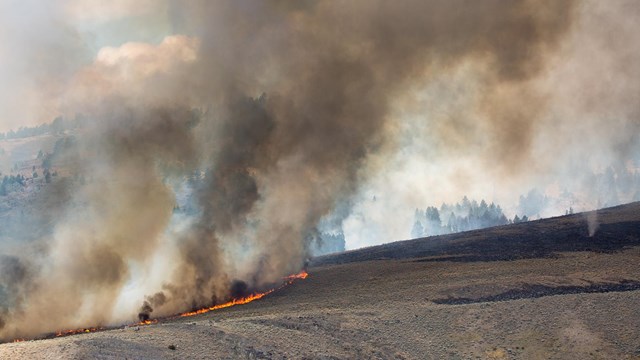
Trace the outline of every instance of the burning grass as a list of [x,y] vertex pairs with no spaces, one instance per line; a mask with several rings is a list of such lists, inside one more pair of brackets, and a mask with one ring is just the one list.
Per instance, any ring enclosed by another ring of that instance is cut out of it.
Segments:
[[290,275],[284,278],[285,282],[280,286],[276,288],[263,292],[255,293],[249,295],[245,297],[241,297],[222,304],[219,304],[214,306],[180,314],[181,317],[186,317],[201,314],[220,309],[231,307],[237,305],[245,304],[262,298],[267,295],[271,293],[281,289],[299,279],[305,279],[308,277],[308,273],[305,270],[297,274]]
[[96,332],[97,331],[104,330],[107,328],[101,327],[91,327],[87,328],[73,329],[57,331],[54,336],[57,337],[73,335],[84,333]]
[[[297,280],[306,279],[308,275],[307,271],[302,271],[299,273],[287,276],[283,278],[283,282],[280,286],[263,292],[254,293],[247,296],[234,299],[228,302],[201,309],[195,311],[187,312],[175,316],[171,316],[166,319],[171,319],[179,317],[186,317],[205,313],[216,310],[244,304],[260,299],[291,284]],[[75,329],[61,330],[43,337],[34,339],[34,340],[48,338],[61,337],[74,335],[108,330],[117,328],[119,327],[92,327]],[[157,323],[162,319],[146,319],[136,323],[127,326],[144,326]],[[10,342],[19,342],[26,341],[29,339],[20,338],[14,339]]]

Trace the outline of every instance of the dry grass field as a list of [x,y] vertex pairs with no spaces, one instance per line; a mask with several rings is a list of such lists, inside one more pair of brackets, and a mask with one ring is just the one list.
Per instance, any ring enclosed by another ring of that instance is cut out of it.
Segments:
[[239,359],[627,359],[640,359],[640,202],[599,211],[597,215],[598,229],[590,238],[586,215],[580,214],[496,228],[390,244],[313,259],[309,269],[309,277],[255,302],[191,317],[165,320],[153,325],[123,328],[73,336],[0,345],[0,359]]

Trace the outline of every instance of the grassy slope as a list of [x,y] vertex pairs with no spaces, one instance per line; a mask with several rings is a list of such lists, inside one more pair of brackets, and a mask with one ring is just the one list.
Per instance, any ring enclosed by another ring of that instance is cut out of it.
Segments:
[[[594,237],[588,237],[586,217],[582,214],[459,234],[394,243],[315,259],[309,269],[310,277],[256,302],[194,317],[162,321],[156,325],[116,330],[55,339],[0,345],[0,358],[315,358],[328,359],[343,358],[562,359],[636,359],[640,354],[640,291],[615,287],[621,284],[640,283],[640,203],[598,211],[600,226]],[[541,288],[555,290],[548,293],[540,292]],[[602,291],[592,292],[594,286],[600,286]],[[467,302],[445,301],[467,298]]]

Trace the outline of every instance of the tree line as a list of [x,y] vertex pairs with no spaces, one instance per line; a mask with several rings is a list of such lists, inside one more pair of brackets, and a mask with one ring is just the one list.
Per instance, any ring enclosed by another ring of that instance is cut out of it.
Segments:
[[11,175],[2,177],[2,181],[0,183],[0,196],[6,196],[10,192],[17,190],[25,186],[26,178],[22,175]]
[[0,140],[9,139],[19,139],[48,134],[57,134],[62,133],[67,130],[70,130],[82,127],[82,126],[86,120],[84,116],[78,114],[72,119],[67,119],[63,117],[56,117],[52,122],[30,127],[21,127],[16,130],[10,130],[5,133],[0,133]]
[[465,195],[462,200],[454,204],[443,203],[440,207],[430,206],[423,210],[419,209],[415,209],[413,227],[411,231],[412,237],[416,238],[428,236],[441,235],[465,231],[528,221],[529,219],[525,214],[521,217],[515,215],[513,219],[508,219],[503,212],[502,208],[494,203],[488,204],[485,200],[481,200],[479,203],[475,200],[469,200]]

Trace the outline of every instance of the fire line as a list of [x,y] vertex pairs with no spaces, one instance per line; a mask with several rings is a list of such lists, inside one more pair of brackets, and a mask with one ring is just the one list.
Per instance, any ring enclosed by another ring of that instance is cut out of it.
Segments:
[[[262,298],[291,284],[297,280],[306,279],[308,275],[307,271],[302,271],[299,273],[287,276],[283,278],[284,282],[279,287],[268,290],[264,292],[255,293],[248,296],[235,299],[225,303],[189,312],[182,313],[176,316],[167,317],[167,319],[172,319],[180,317],[187,317],[206,313],[212,311],[248,303]],[[89,327],[85,328],[55,331],[55,337],[60,337],[102,331],[111,329],[115,329],[115,327]],[[154,324],[159,322],[159,319],[149,319],[129,325],[130,326],[142,326]],[[18,342],[27,341],[27,339],[21,338],[12,340],[12,342]]]
[[200,309],[195,311],[182,313],[179,317],[186,317],[201,314],[220,309],[248,303],[259,299],[269,294],[281,289],[299,279],[305,279],[308,277],[308,273],[305,270],[297,274],[290,275],[284,278],[285,282],[280,287],[263,292],[259,293],[255,293],[248,296],[232,300],[226,303],[221,304],[206,308]]

